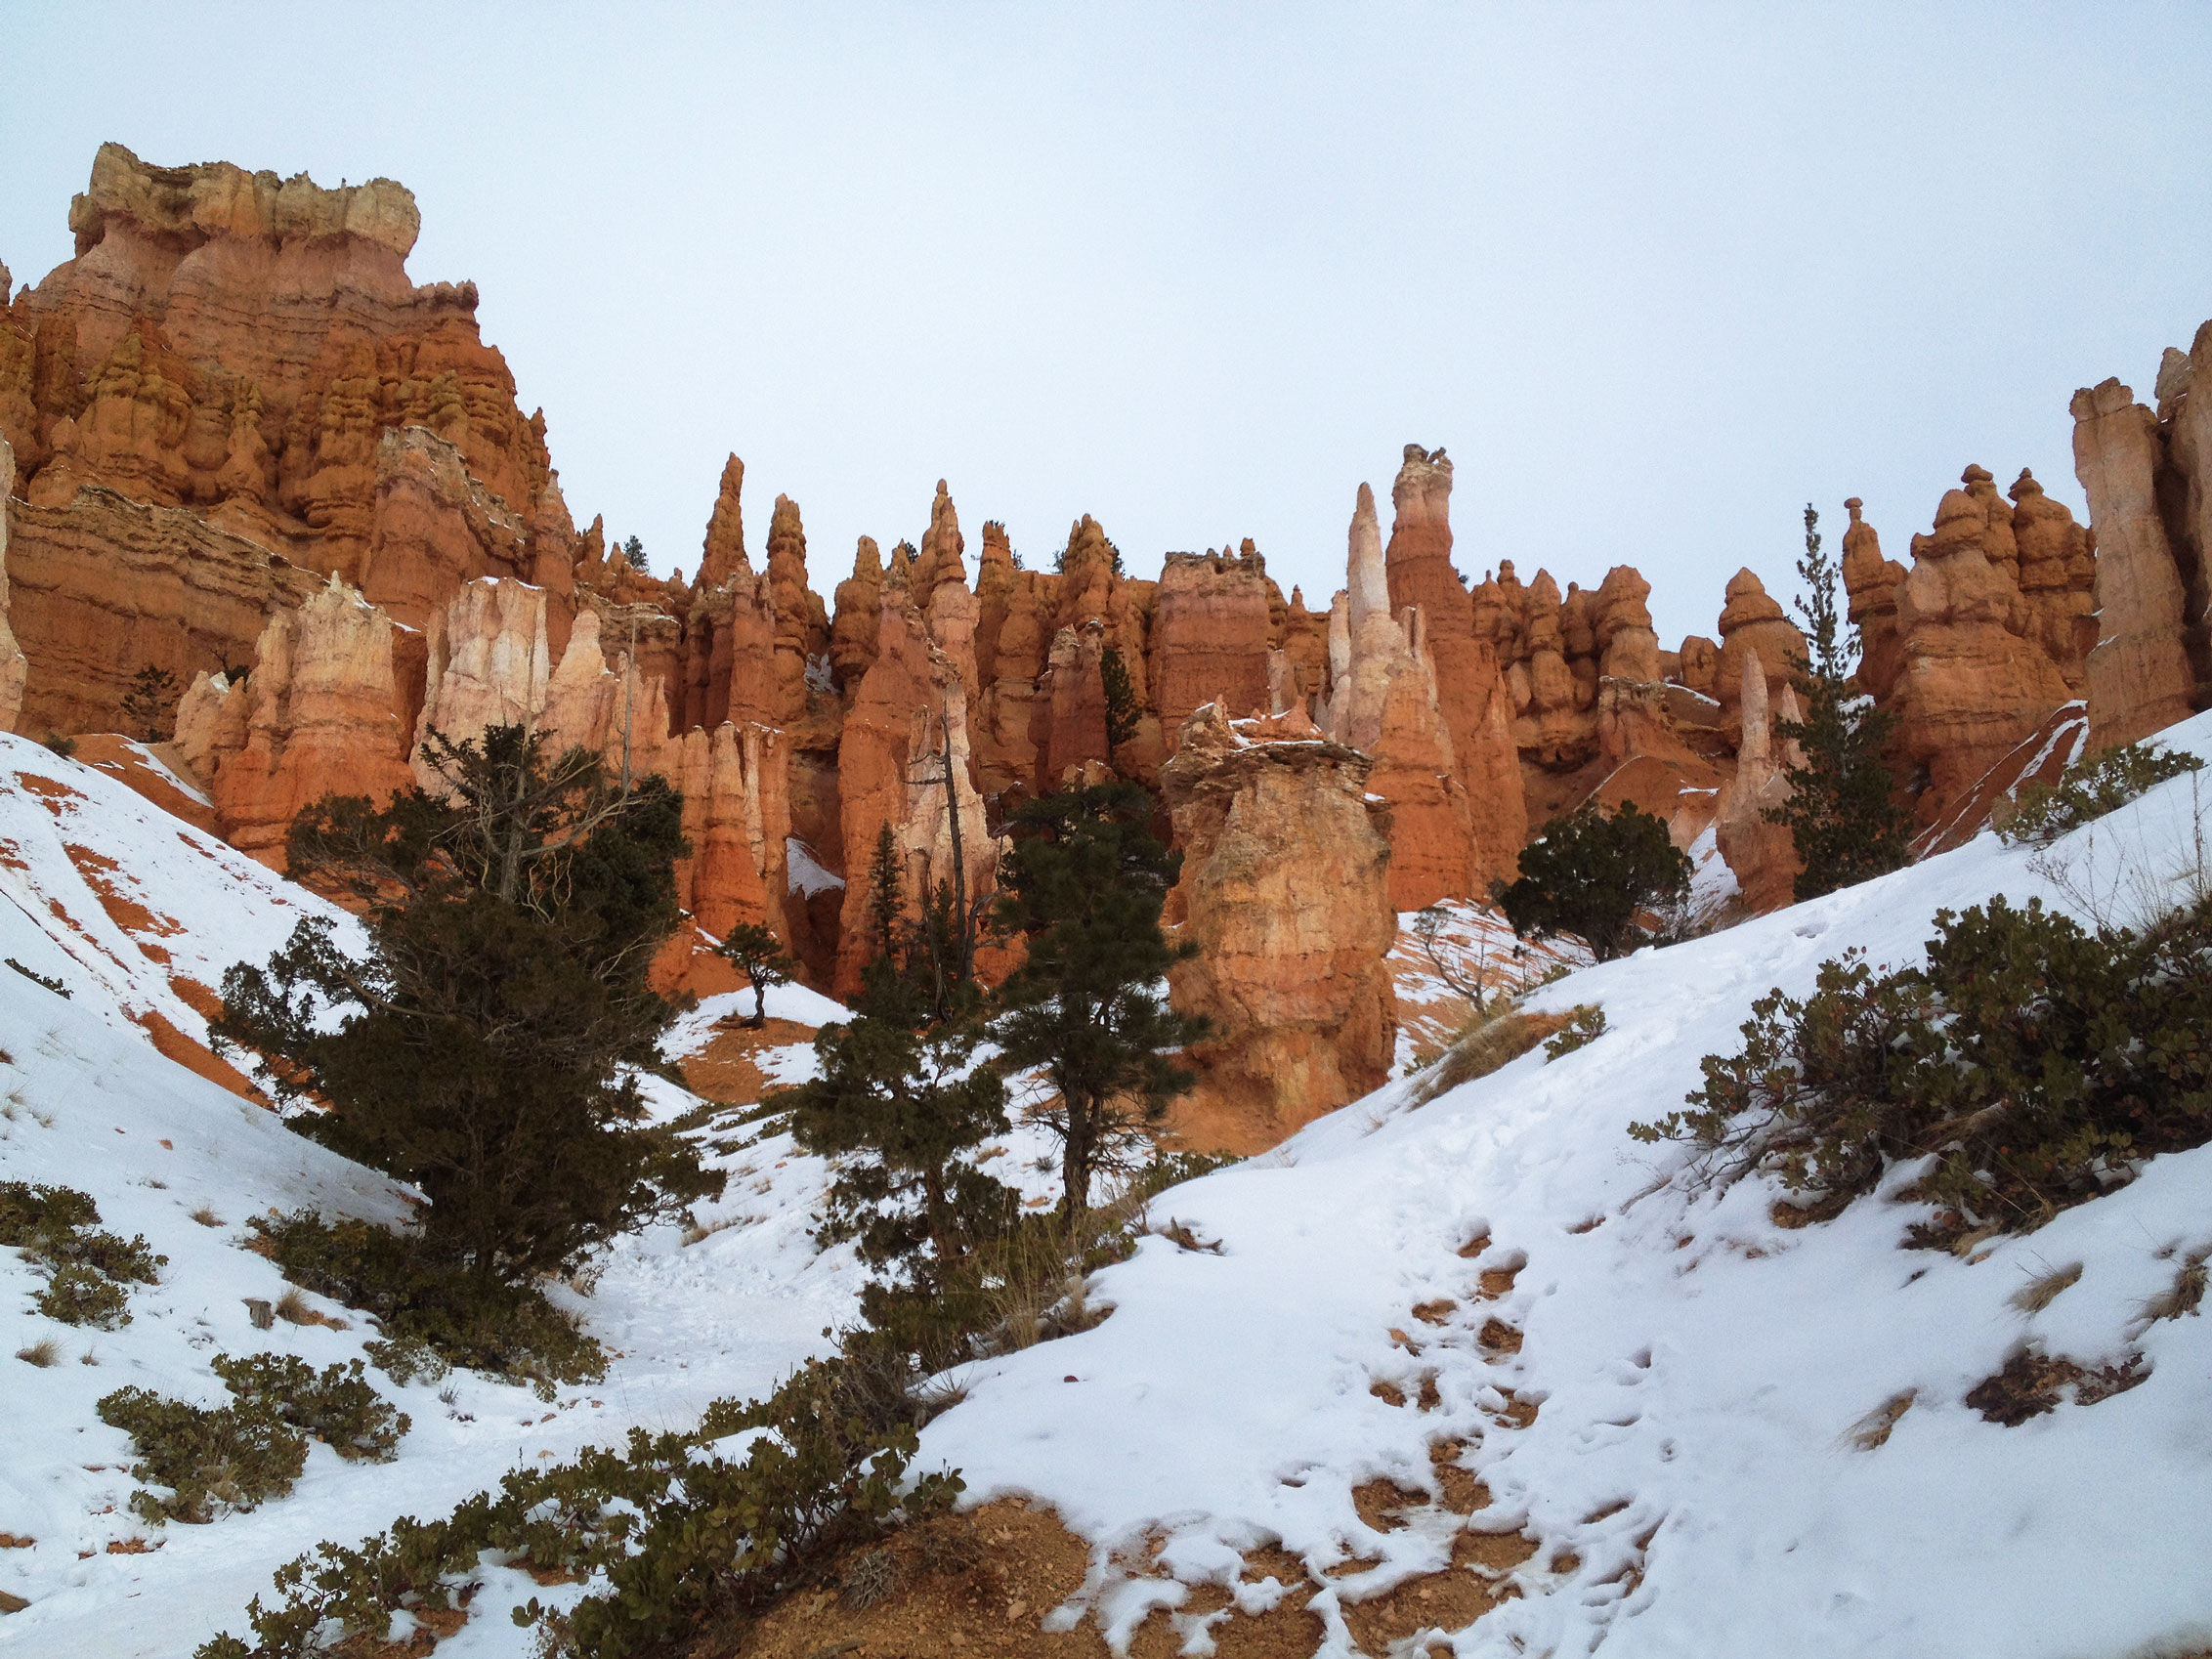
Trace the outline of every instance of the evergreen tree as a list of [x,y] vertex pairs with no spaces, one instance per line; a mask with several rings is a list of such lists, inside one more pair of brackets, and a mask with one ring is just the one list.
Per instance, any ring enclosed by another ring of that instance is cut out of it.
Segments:
[[225,973],[218,1040],[259,1050],[259,1069],[282,1094],[327,1102],[328,1114],[306,1119],[320,1140],[424,1190],[423,1244],[434,1255],[465,1263],[482,1282],[516,1281],[569,1264],[620,1230],[721,1190],[684,1143],[648,1127],[633,1068],[660,1064],[657,1041],[676,1011],[646,983],[654,950],[677,925],[672,864],[683,851],[679,797],[658,777],[623,794],[581,750],[549,760],[542,736],[510,725],[456,744],[433,732],[425,746],[447,788],[437,795],[410,788],[380,810],[362,797],[324,797],[295,824],[288,848],[294,875],[350,890],[365,905],[366,956],[349,957],[327,918],[307,917],[264,967],[238,963]]
[[978,1063],[980,990],[957,966],[946,885],[918,919],[904,905],[895,838],[887,826],[879,834],[870,878],[869,911],[874,955],[865,967],[853,1020],[826,1025],[816,1037],[817,1076],[775,1097],[792,1116],[794,1138],[809,1151],[836,1160],[821,1233],[825,1241],[857,1240],[864,1260],[879,1270],[897,1267],[905,1284],[872,1287],[865,1310],[875,1319],[902,1292],[940,1290],[980,1240],[1001,1230],[1018,1204],[1014,1193],[980,1170],[972,1155],[984,1140],[1008,1128],[1005,1087],[995,1066]]
[[1132,783],[1074,787],[1019,807],[1008,824],[1016,838],[1002,860],[995,920],[1003,933],[1023,936],[1027,957],[1001,988],[992,1030],[1009,1068],[1040,1068],[1058,1096],[1039,1116],[1061,1143],[1064,1206],[1072,1231],[1087,1208],[1093,1176],[1127,1169],[1146,1131],[1194,1079],[1167,1056],[1203,1035],[1203,1022],[1171,1012],[1160,988],[1169,966],[1188,953],[1170,946],[1159,925],[1165,898],[1180,860],[1148,831],[1152,797]]
[[1796,603],[1812,653],[1809,659],[1793,655],[1791,664],[1804,708],[1802,719],[1776,721],[1777,737],[1800,744],[1805,765],[1788,767],[1789,799],[1765,812],[1768,821],[1788,826],[1802,868],[1794,882],[1794,897],[1802,902],[1901,868],[1910,858],[1911,818],[1893,799],[1892,779],[1881,753],[1894,727],[1896,717],[1852,689],[1850,659],[1858,655],[1855,626],[1847,645],[1837,603],[1838,566],[1822,550],[1815,510],[1808,502],[1804,512],[1806,553],[1796,566],[1807,594]]
[[1138,728],[1139,714],[1130,676],[1117,649],[1108,646],[1103,652],[1100,664],[1109,753],[1133,738]]
[[1636,920],[1640,911],[1666,911],[1685,898],[1692,870],[1688,860],[1672,843],[1666,822],[1626,802],[1613,814],[1592,805],[1550,822],[1518,857],[1519,877],[1513,883],[1494,882],[1492,894],[1519,937],[1571,933],[1585,939],[1599,961],[1620,955],[1642,931]]
[[981,1030],[975,1019],[931,1020],[925,999],[891,957],[880,957],[867,967],[853,1020],[825,1026],[816,1038],[817,1076],[775,1097],[792,1112],[793,1137],[807,1150],[837,1161],[822,1231],[825,1240],[856,1239],[865,1261],[879,1269],[902,1263],[913,1283],[936,1283],[1013,1212],[1015,1196],[975,1165],[972,1155],[985,1139],[1007,1130],[1006,1090],[995,1067],[975,1063]]
[[714,953],[732,963],[746,978],[755,998],[755,1009],[747,1024],[755,1030],[765,1025],[765,990],[789,982],[795,977],[798,965],[770,929],[756,923],[741,923],[730,927]]
[[151,743],[162,741],[168,735],[167,720],[176,697],[176,678],[170,670],[147,662],[134,675],[131,691],[122,698],[121,710],[138,729],[143,742]]

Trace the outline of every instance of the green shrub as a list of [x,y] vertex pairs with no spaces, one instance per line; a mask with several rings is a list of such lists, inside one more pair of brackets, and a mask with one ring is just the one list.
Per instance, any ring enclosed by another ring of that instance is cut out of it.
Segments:
[[328,1444],[344,1459],[390,1462],[396,1454],[397,1443],[411,1427],[410,1419],[383,1400],[365,1380],[361,1359],[327,1367],[319,1375],[299,1358],[265,1352],[243,1358],[217,1357],[212,1366],[243,1407],[272,1409],[285,1424]]
[[126,1241],[114,1234],[94,1229],[100,1218],[96,1203],[86,1194],[69,1188],[12,1181],[0,1183],[0,1245],[21,1249],[49,1278],[35,1304],[41,1313],[65,1323],[110,1328],[129,1321],[126,1285],[130,1283],[153,1284],[166,1257],[153,1254],[141,1235]]
[[1555,1060],[1588,1044],[1607,1029],[1605,1015],[1601,1006],[1595,1004],[1583,1004],[1569,1010],[1566,1024],[1544,1042],[1547,1061]]
[[1666,822],[1626,802],[1610,815],[1595,805],[1550,821],[1518,857],[1518,878],[1510,883],[1493,882],[1491,896],[1519,936],[1553,937],[1563,933],[1581,937],[1600,961],[1620,955],[1648,933],[1642,917],[1680,906],[1687,894],[1693,867],[1673,844]]
[[265,1400],[213,1409],[194,1407],[133,1385],[102,1397],[96,1408],[102,1421],[130,1434],[141,1460],[131,1468],[132,1478],[169,1489],[169,1497],[146,1489],[133,1494],[131,1507],[149,1523],[173,1519],[192,1524],[213,1520],[217,1504],[234,1510],[251,1510],[266,1499],[287,1494],[306,1464],[307,1438],[286,1425]]
[[[947,1509],[962,1488],[957,1474],[931,1472],[898,1495],[917,1446],[913,1425],[872,1423],[872,1390],[840,1359],[810,1363],[765,1402],[718,1402],[689,1433],[631,1432],[623,1450],[591,1449],[556,1469],[512,1471],[497,1493],[478,1493],[446,1517],[425,1522],[407,1516],[354,1549],[325,1542],[276,1573],[279,1606],[249,1606],[254,1643],[224,1634],[201,1645],[196,1659],[301,1659],[319,1650],[330,1620],[349,1637],[383,1638],[395,1610],[451,1609],[467,1592],[485,1551],[497,1551],[539,1571],[605,1580],[568,1615],[577,1650],[614,1659],[632,1654],[687,1651],[695,1636],[726,1636],[768,1599],[806,1578],[824,1555],[895,1520]],[[723,1438],[758,1427],[741,1458],[725,1458],[707,1449]],[[549,1616],[534,1602],[515,1615],[525,1625]]]
[[1836,1206],[1874,1188],[1894,1162],[1928,1160],[1910,1194],[1936,1206],[1936,1216],[1913,1230],[1919,1243],[1945,1243],[1992,1229],[2032,1229],[2058,1211],[2130,1178],[2134,1159],[2212,1141],[2212,902],[2176,912],[2143,931],[2100,927],[2094,934],[2033,901],[2020,910],[1998,897],[1962,915],[1939,912],[1926,968],[1875,973],[1855,952],[1821,964],[1813,994],[1801,1001],[1776,990],[1755,1002],[1740,1053],[1704,1058],[1705,1086],[1687,1095],[1688,1110],[1630,1129],[1638,1140],[1684,1139],[1700,1147],[1699,1176],[1729,1178],[1759,1167],[1778,1170],[1785,1188]]
[[2020,794],[2016,811],[1998,826],[2000,836],[2009,843],[2046,844],[2087,823],[2110,813],[2161,782],[2203,769],[2203,762],[2191,753],[2166,750],[2144,741],[2073,762],[2056,785],[2031,785]]
[[508,1284],[429,1255],[421,1241],[362,1220],[325,1221],[311,1212],[249,1222],[288,1281],[366,1312],[378,1321],[382,1340],[366,1344],[371,1359],[399,1382],[459,1365],[532,1387],[549,1399],[557,1384],[594,1382],[605,1376],[606,1354],[533,1286]]
[[132,1468],[133,1478],[170,1489],[168,1498],[145,1489],[133,1495],[132,1508],[149,1521],[206,1522],[214,1518],[215,1504],[241,1510],[289,1492],[305,1464],[308,1435],[322,1440],[346,1459],[390,1462],[411,1422],[381,1399],[365,1381],[362,1360],[326,1367],[319,1375],[296,1357],[265,1352],[245,1357],[217,1356],[212,1366],[235,1399],[231,1407],[203,1408],[162,1397],[141,1387],[126,1387],[102,1398],[96,1409],[103,1422],[130,1432],[142,1462]]

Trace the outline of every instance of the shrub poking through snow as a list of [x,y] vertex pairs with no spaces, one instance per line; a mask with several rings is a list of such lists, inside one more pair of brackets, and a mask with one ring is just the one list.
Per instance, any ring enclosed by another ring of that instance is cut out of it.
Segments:
[[327,1443],[344,1459],[390,1462],[399,1442],[411,1426],[410,1419],[384,1401],[364,1379],[362,1360],[325,1367],[319,1375],[299,1358],[266,1352],[242,1358],[217,1357],[212,1366],[242,1406],[270,1408],[286,1424]]
[[305,1465],[308,1435],[322,1440],[348,1460],[390,1461],[411,1422],[381,1399],[364,1380],[362,1360],[326,1367],[319,1375],[298,1358],[266,1352],[246,1357],[217,1356],[212,1367],[235,1398],[232,1406],[210,1409],[171,1400],[141,1387],[126,1387],[101,1398],[96,1409],[103,1422],[128,1432],[142,1461],[131,1469],[134,1478],[167,1489],[168,1496],[148,1489],[133,1495],[132,1508],[148,1521],[207,1522],[223,1508],[241,1510],[288,1493]]
[[1493,1073],[1560,1032],[1570,1021],[1567,1013],[1535,1013],[1510,1008],[1490,1018],[1473,1022],[1425,1073],[1415,1087],[1414,1105],[1424,1105],[1455,1087]]
[[2135,1159],[2212,1141],[2212,903],[2178,910],[2139,932],[2103,926],[2093,933],[2034,901],[2018,910],[1999,896],[1961,915],[1940,911],[1925,967],[1877,973],[1854,952],[1822,963],[1813,995],[1801,1000],[1775,990],[1756,1002],[1738,1054],[1704,1058],[1705,1086],[1687,1095],[1688,1110],[1630,1129],[1638,1140],[1685,1139],[1698,1147],[1697,1177],[1729,1179],[1760,1167],[1779,1171],[1785,1188],[1837,1205],[1874,1188],[1895,1162],[1926,1161],[1908,1195],[1936,1205],[1936,1217],[1912,1229],[1916,1243],[1949,1244],[1996,1230],[2031,1230],[2058,1211],[2131,1178]]
[[132,1495],[131,1508],[149,1523],[172,1519],[194,1524],[212,1521],[222,1510],[250,1510],[266,1499],[287,1495],[305,1465],[307,1437],[286,1425],[276,1412],[260,1399],[211,1410],[165,1398],[146,1388],[132,1386],[102,1397],[96,1408],[102,1421],[130,1434],[141,1461],[131,1468],[132,1476],[149,1486]]
[[327,1221],[304,1211],[279,1219],[251,1218],[261,1248],[293,1283],[374,1316],[384,1335],[366,1345],[371,1359],[398,1382],[439,1375],[448,1366],[463,1366],[532,1387],[549,1399],[557,1383],[595,1382],[605,1375],[606,1357],[593,1339],[580,1333],[534,1286],[506,1284],[428,1256],[409,1239],[363,1220]]
[[2072,763],[2056,785],[2033,785],[2022,791],[2011,816],[1998,826],[2000,836],[2009,843],[2046,844],[2083,825],[2118,809],[2159,783],[2202,769],[2203,761],[2193,754],[2167,750],[2144,741]]
[[1569,1011],[1567,1023],[1544,1043],[1547,1061],[1555,1060],[1584,1046],[1605,1032],[1606,1020],[1602,1007],[1595,1004],[1582,1004]]
[[22,1250],[49,1278],[35,1304],[41,1313],[65,1323],[111,1329],[130,1320],[125,1301],[129,1283],[153,1284],[167,1257],[154,1255],[141,1235],[126,1241],[114,1234],[95,1229],[101,1216],[91,1197],[71,1188],[0,1181],[0,1244]]

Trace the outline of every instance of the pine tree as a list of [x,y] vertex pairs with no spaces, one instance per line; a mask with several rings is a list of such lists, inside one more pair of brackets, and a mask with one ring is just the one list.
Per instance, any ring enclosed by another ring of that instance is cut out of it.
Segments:
[[1805,709],[1802,719],[1776,721],[1777,737],[1799,744],[1805,764],[1787,768],[1790,797],[1765,813],[1768,821],[1788,826],[1802,868],[1795,880],[1794,896],[1800,903],[1900,868],[1910,860],[1911,819],[1893,798],[1892,778],[1881,756],[1896,718],[1851,688],[1851,659],[1859,655],[1855,626],[1846,641],[1837,601],[1838,567],[1823,551],[1814,507],[1805,508],[1805,554],[1796,567],[1807,593],[1796,603],[1812,653],[1809,659],[1793,655],[1791,665]]
[[1138,729],[1139,715],[1131,678],[1117,648],[1107,647],[1102,654],[1100,664],[1109,753],[1131,740]]
[[798,965],[770,929],[757,923],[739,923],[730,928],[714,952],[744,975],[755,997],[755,1009],[747,1024],[756,1030],[765,1024],[765,990],[789,982],[795,977]]
[[1518,857],[1519,877],[1513,883],[1494,882],[1492,894],[1519,937],[1573,933],[1588,943],[1598,961],[1620,955],[1640,933],[1638,912],[1668,910],[1686,897],[1691,872],[1689,860],[1673,845],[1666,822],[1626,802],[1611,815],[1593,805],[1549,822]]
[[419,1186],[428,1197],[422,1243],[436,1256],[464,1263],[484,1282],[512,1282],[568,1265],[619,1231],[721,1189],[685,1144],[648,1127],[634,1069],[660,1064],[657,1041],[676,1012],[646,981],[654,950],[678,924],[672,863],[684,850],[680,798],[658,777],[623,794],[582,750],[548,759],[542,736],[506,726],[455,744],[433,733],[425,747],[447,787],[439,796],[410,788],[380,810],[362,797],[325,797],[300,817],[288,843],[292,873],[350,891],[363,903],[368,951],[350,957],[327,918],[306,918],[266,965],[235,964],[225,974],[218,1040],[259,1051],[258,1069],[284,1096],[324,1101],[329,1112],[302,1119],[332,1147]]
[[121,701],[121,711],[139,730],[142,741],[151,743],[162,741],[167,735],[166,723],[176,696],[176,677],[170,670],[146,662],[134,676],[131,690]]
[[957,965],[947,884],[919,919],[910,915],[904,903],[894,835],[887,826],[879,834],[870,878],[869,912],[874,955],[864,967],[853,1019],[825,1026],[816,1037],[817,1076],[774,1097],[792,1113],[794,1138],[807,1150],[835,1160],[821,1234],[826,1243],[853,1239],[871,1267],[896,1270],[903,1284],[873,1286],[864,1311],[876,1318],[906,1292],[940,1290],[980,1240],[1000,1230],[1019,1204],[1015,1194],[982,1170],[972,1156],[984,1140],[1008,1128],[1005,1086],[996,1067],[978,1063],[980,990]]
[[1170,945],[1160,927],[1163,905],[1180,860],[1148,831],[1153,799],[1135,784],[1074,787],[1019,807],[1008,824],[1016,838],[1001,862],[996,925],[1026,940],[1026,959],[1001,987],[992,1032],[1009,1068],[1039,1068],[1057,1095],[1037,1116],[1061,1142],[1064,1206],[1071,1232],[1087,1209],[1094,1176],[1126,1170],[1171,1099],[1195,1080],[1167,1056],[1203,1035],[1205,1022],[1172,1012],[1158,989],[1169,967],[1186,954]]

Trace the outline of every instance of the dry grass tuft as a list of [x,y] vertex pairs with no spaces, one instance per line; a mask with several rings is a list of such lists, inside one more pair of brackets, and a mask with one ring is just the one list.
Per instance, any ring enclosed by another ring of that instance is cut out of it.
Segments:
[[1420,1076],[1412,1105],[1424,1105],[1454,1088],[1497,1071],[1566,1027],[1574,1016],[1568,1013],[1538,1013],[1510,1010],[1479,1024],[1453,1043],[1442,1056]]
[[2050,1269],[2032,1278],[2010,1297],[2011,1304],[2021,1313],[2031,1314],[2042,1312],[2062,1293],[2080,1279],[2084,1266],[2077,1262],[2064,1267]]
[[2207,1290],[2207,1259],[2212,1256],[2212,1251],[2198,1253],[2188,1258],[2178,1271],[2172,1285],[2154,1296],[2145,1304],[2144,1313],[2152,1322],[2197,1314]]
[[682,1246],[687,1247],[700,1243],[705,1239],[749,1221],[753,1217],[743,1215],[735,1215],[709,1222],[702,1222],[695,1219],[684,1231],[681,1238]]
[[216,1228],[226,1225],[226,1221],[209,1206],[204,1204],[190,1213],[190,1218],[202,1226]]
[[295,1325],[315,1325],[336,1330],[344,1330],[348,1328],[344,1320],[326,1315],[315,1309],[297,1288],[288,1290],[274,1305],[273,1311],[276,1316]]
[[1907,1389],[1894,1395],[1852,1425],[1846,1434],[1847,1441],[1858,1450],[1871,1451],[1885,1445],[1897,1423],[1916,1401],[1917,1390]]
[[50,1338],[17,1350],[15,1357],[23,1362],[42,1368],[53,1366],[60,1362],[61,1352],[58,1344]]

